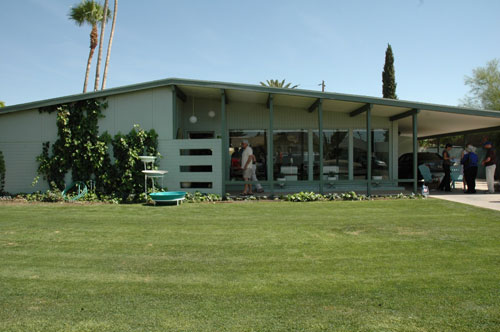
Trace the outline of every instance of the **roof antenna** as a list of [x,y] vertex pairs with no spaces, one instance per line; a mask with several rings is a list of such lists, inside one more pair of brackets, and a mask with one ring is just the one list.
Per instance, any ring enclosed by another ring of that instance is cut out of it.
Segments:
[[326,81],[322,80],[322,83],[318,84],[318,86],[322,86],[322,92],[326,91],[325,90],[325,82]]

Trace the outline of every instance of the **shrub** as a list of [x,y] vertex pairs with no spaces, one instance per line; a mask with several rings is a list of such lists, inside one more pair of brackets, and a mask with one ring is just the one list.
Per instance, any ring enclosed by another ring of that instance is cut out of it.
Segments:
[[197,191],[194,193],[186,193],[185,200],[186,202],[190,203],[211,202],[215,202],[222,201],[222,197],[220,195],[216,194],[204,194]]
[[297,202],[306,202],[317,201],[321,201],[326,199],[324,195],[313,193],[315,192],[301,192],[299,193],[293,194],[289,194],[284,197],[285,202],[286,201]]

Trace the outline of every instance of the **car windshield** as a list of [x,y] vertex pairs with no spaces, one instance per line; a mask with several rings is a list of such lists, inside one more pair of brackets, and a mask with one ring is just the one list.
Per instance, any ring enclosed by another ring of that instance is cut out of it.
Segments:
[[433,162],[440,161],[441,159],[441,158],[438,154],[434,153],[419,153],[418,155],[418,159],[423,162]]

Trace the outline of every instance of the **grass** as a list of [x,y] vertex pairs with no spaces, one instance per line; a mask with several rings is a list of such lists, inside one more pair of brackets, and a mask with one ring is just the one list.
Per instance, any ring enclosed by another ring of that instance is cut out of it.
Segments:
[[432,199],[356,202],[194,204],[185,204],[179,207],[150,207],[138,205],[0,204],[0,331],[350,331],[498,331],[500,327],[500,213],[443,201]]

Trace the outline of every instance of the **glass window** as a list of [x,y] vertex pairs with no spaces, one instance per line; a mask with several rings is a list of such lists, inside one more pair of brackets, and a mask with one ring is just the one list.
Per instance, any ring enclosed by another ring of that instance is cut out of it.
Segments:
[[[326,180],[333,177],[333,180],[348,179],[348,157],[349,139],[348,130],[323,130],[323,178]],[[319,181],[319,131],[313,131],[313,138],[314,162],[314,179]]]
[[389,130],[385,129],[376,129],[372,131],[372,145],[373,143],[372,152],[372,175],[374,179],[382,179],[386,180],[390,178],[389,175]]
[[275,130],[273,133],[273,145],[274,149],[273,153],[274,163],[274,179],[283,178],[290,181],[304,180],[308,180],[308,174],[307,170],[308,160],[308,133],[304,130]]
[[267,154],[267,143],[266,132],[263,130],[230,130],[229,132],[230,144],[229,151],[231,163],[230,170],[230,180],[243,180],[243,176],[241,168],[241,155],[242,151],[241,146],[241,142],[246,139],[253,151],[254,156],[256,157],[256,175],[258,180],[267,180],[267,168],[266,164]]
[[[375,129],[371,131],[372,139],[372,154],[371,158],[372,170],[372,179],[389,179],[389,131],[386,129]],[[366,179],[367,173],[367,139],[366,130],[359,129],[357,130],[353,130],[353,167],[354,179]]]

